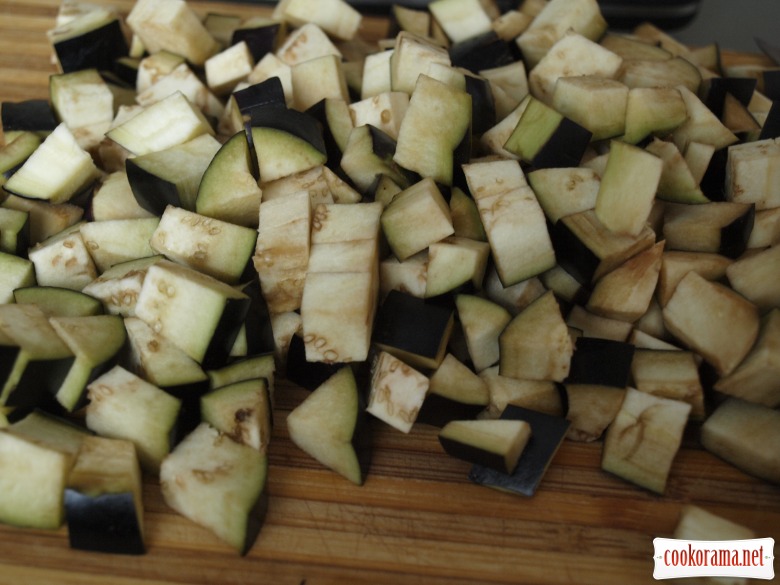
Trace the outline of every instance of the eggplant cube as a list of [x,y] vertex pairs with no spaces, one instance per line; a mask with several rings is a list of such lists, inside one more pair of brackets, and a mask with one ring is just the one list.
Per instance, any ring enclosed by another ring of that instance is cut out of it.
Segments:
[[442,362],[454,325],[454,312],[446,307],[427,303],[423,300],[399,291],[390,291],[378,310],[377,317],[373,332],[373,342],[381,349],[394,354],[415,367],[435,369]]
[[780,197],[772,186],[777,184],[780,179],[780,140],[765,139],[754,142],[747,142],[743,144],[736,144],[728,149],[728,160],[726,166],[726,198],[737,203],[754,203],[757,210],[768,209],[780,206]]
[[530,91],[534,97],[548,104],[552,103],[557,80],[562,77],[589,76],[611,79],[616,76],[623,62],[622,58],[608,49],[580,34],[572,33],[564,36],[553,45],[550,50],[530,72],[528,79]]
[[680,281],[675,292],[663,310],[664,321],[669,331],[688,347],[701,355],[721,376],[730,374],[740,363],[752,348],[759,334],[760,322],[757,306],[722,284],[711,282],[694,272],[690,272]]
[[528,423],[531,430],[531,436],[514,471],[510,474],[482,465],[474,465],[469,472],[469,479],[478,484],[508,492],[531,496],[535,493],[559,447],[562,443],[570,426],[570,422],[564,418],[543,413],[509,404],[504,410],[501,416],[501,420],[520,420]]
[[454,457],[495,469],[502,472],[510,474],[514,471],[531,436],[531,427],[528,421],[504,419],[484,419],[480,420],[467,420],[451,421],[440,430],[438,438],[445,451]]
[[513,318],[500,335],[499,339],[500,353],[500,375],[522,379],[562,381],[569,373],[571,359],[574,349],[569,332],[553,292],[548,291]]
[[466,365],[461,362],[452,354],[447,354],[439,367],[431,376],[429,380],[429,389],[417,418],[419,422],[441,427],[453,420],[464,420],[476,418],[478,414],[486,408],[490,399],[488,386],[485,381]]
[[75,463],[69,474],[64,499],[70,547],[82,550],[124,554],[143,554],[145,550],[143,524],[142,478],[134,444],[129,441],[94,436],[84,438]]
[[244,272],[255,250],[257,237],[256,230],[222,221],[169,205],[165,210],[150,240],[150,244],[154,251],[172,260],[189,266],[229,284],[236,284]]
[[44,529],[58,529],[65,518],[63,496],[69,473],[86,433],[83,429],[56,417],[34,412],[0,432],[0,459],[3,467],[0,476],[0,521],[17,526]]
[[31,286],[36,283],[34,265],[30,260],[11,254],[0,252],[0,303],[8,303],[13,301],[14,297],[14,291],[22,288]]
[[265,452],[270,441],[272,422],[271,399],[268,383],[264,377],[232,383],[213,390],[201,397],[200,403],[203,420],[240,443],[247,445],[261,452]]
[[433,243],[437,242],[454,233],[449,207],[433,179],[427,178],[420,181],[398,194],[384,210],[381,217],[383,231],[395,256],[402,261],[423,250]]
[[35,264],[37,283],[43,286],[56,286],[76,290],[80,290],[97,277],[97,269],[84,240],[81,235],[79,223],[77,225],[49,238],[33,247],[29,253],[29,259]]
[[691,408],[690,404],[677,400],[662,398],[629,387],[619,413],[607,431],[604,443],[602,462],[603,469],[656,493],[663,494],[674,458],[680,447],[683,433],[688,421]]
[[424,375],[392,355],[386,352],[381,352],[373,365],[367,412],[404,433],[409,433],[419,413],[429,387],[429,379]]
[[363,485],[370,461],[370,428],[363,398],[358,389],[352,369],[348,366],[341,366],[288,414],[286,423],[292,442],[322,464],[338,473],[356,485]]
[[129,440],[135,444],[141,466],[151,473],[158,473],[161,462],[170,451],[174,432],[181,408],[181,401],[119,366],[116,366],[92,382],[88,387],[89,404],[86,409],[86,424],[89,429],[105,437]]
[[512,315],[506,308],[495,302],[477,295],[458,294],[455,299],[458,316],[470,359],[475,370],[479,372],[495,364],[500,358],[500,335],[512,319]]
[[780,484],[780,456],[777,450],[766,447],[777,444],[780,439],[780,411],[758,404],[735,398],[729,398],[716,409],[707,419],[702,426],[700,440],[705,449],[747,473],[764,479],[775,484]]
[[519,163],[512,160],[492,160],[464,165],[464,171],[469,189],[476,202],[487,236],[496,269],[503,285],[507,287],[542,273],[555,265],[555,254],[544,213],[533,191],[528,184]]
[[632,362],[635,351],[634,346],[628,343],[602,338],[579,336],[575,343],[575,348],[571,361],[569,374],[566,380],[566,384],[595,384],[623,388],[628,386]]
[[613,232],[634,236],[638,236],[646,226],[663,170],[663,163],[660,158],[642,149],[618,140],[613,140],[610,145],[609,157],[600,185],[595,208],[596,215],[603,225]]
[[780,357],[775,349],[780,337],[780,309],[772,309],[762,320],[758,339],[751,350],[737,368],[730,375],[720,378],[715,384],[715,389],[725,394],[772,408],[780,407]]
[[299,309],[303,293],[311,246],[310,238],[312,217],[311,199],[307,191],[301,191],[284,198],[262,202],[260,206],[259,232],[253,262],[258,274],[262,292],[272,314]]
[[251,304],[248,296],[228,285],[192,269],[163,260],[150,267],[144,280],[135,309],[136,315],[151,325],[154,329],[183,349],[189,356],[208,367],[225,361]]
[[245,555],[253,545],[265,519],[268,502],[267,482],[268,466],[267,456],[252,448],[235,442],[206,423],[202,423],[180,443],[172,453],[163,461],[160,472],[160,485],[165,502],[175,510],[195,523],[205,528],[240,554]]
[[55,204],[66,202],[94,182],[98,175],[98,171],[90,155],[78,143],[74,135],[64,122],[56,127],[4,185],[5,190],[23,197],[42,200]]
[[112,71],[116,59],[127,55],[129,50],[118,14],[114,10],[100,8],[77,17],[66,25],[53,29],[49,34],[61,70],[66,73],[94,68],[103,71]]
[[531,95],[516,125],[503,146],[506,151],[537,169],[555,167],[578,167],[583,155],[592,138],[591,132]]

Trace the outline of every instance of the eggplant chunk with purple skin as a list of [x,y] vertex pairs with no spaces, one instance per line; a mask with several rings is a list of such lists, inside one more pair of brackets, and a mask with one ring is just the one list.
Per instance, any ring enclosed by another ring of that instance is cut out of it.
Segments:
[[70,546],[75,549],[120,554],[141,554],[145,552],[142,492],[142,476],[134,445],[131,441],[92,436],[83,439],[74,465],[69,474],[64,496],[64,501]]
[[352,369],[348,366],[342,366],[339,370],[319,386],[288,414],[286,423],[291,440],[301,449],[322,464],[338,473],[356,485],[363,485],[370,461],[370,427],[363,399],[358,389]]
[[160,485],[165,502],[179,513],[213,533],[216,537],[241,554],[246,554],[255,542],[264,522],[268,504],[267,480],[268,468],[267,456],[255,449],[237,442],[206,423],[202,423],[183,440],[170,455],[163,460],[160,470]]

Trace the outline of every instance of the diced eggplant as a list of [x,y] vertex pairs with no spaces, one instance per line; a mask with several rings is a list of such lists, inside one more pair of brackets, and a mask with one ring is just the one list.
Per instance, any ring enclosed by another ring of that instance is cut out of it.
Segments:
[[145,553],[144,530],[144,515],[142,497],[142,478],[134,444],[129,441],[99,437],[84,437],[74,465],[69,474],[64,495],[64,502],[69,541],[71,548],[96,552],[138,555]]
[[129,49],[118,13],[109,9],[102,8],[89,11],[74,19],[66,25],[54,28],[48,35],[53,47],[61,70],[65,73],[93,68],[105,71],[112,71],[116,59],[128,55]]
[[88,400],[85,421],[87,428],[104,437],[133,441],[142,468],[155,475],[159,472],[161,463],[173,447],[174,434],[180,410],[180,400],[168,394],[156,386],[131,373],[120,366],[116,366],[88,385]]
[[3,101],[0,105],[0,116],[6,144],[11,143],[21,132],[32,132],[43,138],[56,128],[59,123],[48,99],[30,99],[17,102]]
[[157,2],[144,0],[135,4],[126,19],[127,24],[140,39],[150,53],[166,50],[181,55],[196,66],[202,66],[206,59],[218,51],[220,45],[209,33],[196,13],[189,5],[171,0]]
[[61,122],[47,137],[5,184],[3,188],[7,191],[23,197],[43,200],[56,204],[66,202],[84,190],[94,182],[98,175],[97,167],[88,153],[80,147],[74,136],[65,124]]
[[529,496],[534,495],[559,447],[562,443],[570,426],[570,422],[563,418],[512,405],[508,405],[501,415],[501,419],[526,421],[531,427],[531,437],[513,473],[509,474],[480,465],[473,466],[469,473],[469,479],[478,484],[508,492]]
[[715,390],[740,399],[764,405],[770,408],[776,408],[780,403],[780,389],[778,371],[780,367],[777,352],[772,349],[780,336],[780,309],[774,308],[762,320],[759,336],[751,350],[740,364],[732,373],[717,380],[714,386]]
[[606,433],[602,457],[602,468],[607,471],[658,494],[664,493],[673,462],[682,442],[683,433],[687,424],[691,407],[689,403],[655,396],[629,388],[618,414]]
[[104,314],[103,306],[99,300],[82,292],[64,288],[39,286],[16,288],[13,292],[13,301],[18,304],[32,304],[36,305],[49,315],[59,317],[72,317]]
[[454,67],[459,67],[474,72],[484,69],[499,67],[508,65],[518,60],[518,51],[512,44],[501,38],[495,30],[490,30],[460,41],[451,45],[449,49],[449,55],[451,63]]
[[617,233],[638,236],[646,226],[663,170],[663,163],[660,158],[644,150],[618,140],[613,140],[610,144],[609,156],[606,168],[601,180],[595,207],[596,218],[608,229]]
[[513,160],[494,160],[467,164],[463,167],[470,192],[476,202],[491,248],[492,258],[503,286],[510,286],[542,273],[555,265],[555,253],[544,213],[525,177],[519,163]]
[[406,363],[385,351],[381,351],[375,359],[372,366],[369,396],[366,411],[394,428],[404,433],[409,433],[415,423],[429,387],[429,378]]
[[[695,272],[689,272],[680,282],[663,310],[664,321],[670,332],[686,346],[700,354],[721,375],[726,375],[733,371],[750,351],[758,335],[760,326],[758,308],[752,303],[725,285],[708,281]],[[714,320],[713,315],[720,316]]]
[[454,321],[454,311],[445,307],[429,303],[399,291],[390,291],[378,310],[373,332],[373,342],[381,349],[389,352],[417,367],[433,369],[439,366],[445,355],[447,344],[452,333]]
[[592,384],[623,388],[627,387],[630,379],[631,367],[635,350],[634,346],[629,343],[600,338],[580,336],[576,339],[574,352],[571,361],[569,374],[565,381],[566,384]]
[[477,295],[469,294],[458,294],[455,299],[458,317],[465,339],[470,359],[475,371],[479,372],[497,363],[500,359],[500,336],[512,319],[511,313],[505,308],[497,303]]
[[593,210],[588,210],[564,217],[553,226],[551,233],[558,264],[584,286],[588,287],[594,282],[636,254],[652,246],[655,242],[655,234],[651,228],[647,226],[636,236],[613,233],[601,223]]
[[340,161],[340,167],[357,189],[363,193],[367,193],[372,187],[377,178],[384,176],[396,183],[400,188],[408,188],[418,177],[402,168],[392,160],[396,150],[396,141],[385,132],[371,125],[355,126],[350,133]]
[[61,526],[65,518],[63,496],[69,473],[81,444],[86,434],[83,429],[58,418],[35,412],[7,428],[0,430],[0,458],[3,467],[0,476],[0,486],[3,496],[0,500],[0,520],[4,523],[16,526],[53,530]]
[[255,62],[260,61],[266,54],[274,52],[280,44],[286,32],[286,27],[284,23],[273,19],[259,18],[252,18],[236,27],[232,32],[230,40],[230,44],[236,44],[240,42],[245,42]]
[[447,423],[438,434],[439,442],[449,455],[508,474],[514,471],[531,437],[531,426],[527,421],[507,419],[484,419],[480,420],[458,420]]
[[448,353],[437,370],[432,374],[429,380],[429,389],[417,417],[416,422],[442,427],[452,420],[465,420],[474,419],[489,404],[489,394],[487,384],[467,366],[460,361],[452,354]]
[[7,303],[12,301],[14,297],[14,292],[18,289],[34,286],[36,281],[34,264],[27,259],[11,254],[0,252],[0,302]]
[[639,253],[598,280],[595,284],[585,307],[595,314],[614,319],[619,319],[634,322],[646,314],[656,290],[662,263],[664,242],[660,242]]
[[118,360],[126,339],[124,323],[120,317],[111,315],[96,315],[94,316],[57,317],[50,318],[51,325],[73,354],[75,359],[60,387],[55,390],[55,398],[67,411],[72,412],[85,404],[88,384],[113,366]]
[[605,431],[617,416],[627,390],[610,386],[587,384],[565,384],[564,388],[567,406],[566,418],[572,423],[566,438],[576,441],[591,442],[600,439]]
[[271,431],[273,423],[271,398],[268,384],[265,378],[257,378],[228,384],[204,394],[200,399],[200,410],[203,421],[208,423],[234,440],[262,452],[266,452],[271,438]]
[[268,461],[266,455],[248,446],[240,444],[203,422],[179,444],[176,448],[163,462],[160,472],[160,483],[164,500],[172,508],[195,523],[207,529],[241,555],[247,554],[255,541],[264,523],[268,505],[267,477],[268,473]]
[[691,411],[690,416],[695,419],[702,420],[705,415],[705,407],[704,394],[695,354],[689,351],[641,349],[637,348],[634,354],[631,367],[632,386],[638,390],[662,397],[683,401],[691,404]]
[[738,259],[726,268],[726,276],[731,287],[736,291],[755,304],[761,312],[767,311],[780,306],[780,288],[776,276],[780,267],[780,246],[776,245]]
[[204,133],[184,142],[127,159],[125,167],[132,191],[139,205],[156,216],[161,216],[169,205],[183,208],[191,211],[195,208],[199,185],[206,170],[220,148],[220,144],[210,133]]
[[114,265],[139,259],[154,256],[156,252],[150,244],[150,240],[158,228],[159,220],[156,216],[149,218],[139,218],[98,221],[91,221],[83,224],[80,229],[81,236],[98,272],[103,273]]
[[705,449],[747,473],[759,477],[776,484],[780,483],[780,461],[777,450],[767,448],[767,446],[777,444],[780,427],[780,411],[768,407],[734,398],[730,398],[716,409],[702,425],[700,439]]
[[352,369],[348,366],[341,366],[288,414],[286,421],[288,432],[293,443],[322,464],[357,485],[362,485],[368,472],[371,455],[371,430],[364,400],[358,389]]
[[488,388],[490,402],[487,409],[480,414],[478,418],[499,418],[509,404],[556,416],[564,416],[566,412],[565,396],[560,390],[557,383],[551,381],[529,380],[523,380],[500,375],[498,366],[493,366],[480,372],[479,375],[486,384]]
[[151,325],[155,331],[167,337],[194,359],[208,368],[223,364],[229,354],[239,330],[244,321],[251,302],[247,295],[209,276],[166,260],[162,260],[149,267],[138,297],[135,309],[136,315]]
[[448,206],[441,192],[432,178],[425,178],[399,193],[382,212],[381,223],[383,232],[395,256],[402,261],[425,249],[430,245],[452,235],[454,231]]
[[667,204],[664,209],[663,237],[669,250],[716,253],[731,259],[739,258],[746,249],[755,219],[755,208],[753,204],[722,201],[716,201],[699,205]]
[[592,137],[592,133],[535,97],[531,97],[514,129],[502,147],[536,169],[555,167],[578,167]]
[[522,379],[563,381],[568,375],[574,347],[572,340],[556,299],[552,291],[548,291],[512,319],[501,333],[499,338],[500,352],[500,375]]
[[[456,160],[459,145],[470,138],[472,102],[471,97],[466,91],[454,88],[427,75],[423,75],[418,78],[411,94],[410,102],[401,124],[393,160],[405,169],[418,173],[424,178],[429,178],[443,185],[452,186],[457,168],[468,160]],[[432,135],[429,130],[432,125],[440,130]]]

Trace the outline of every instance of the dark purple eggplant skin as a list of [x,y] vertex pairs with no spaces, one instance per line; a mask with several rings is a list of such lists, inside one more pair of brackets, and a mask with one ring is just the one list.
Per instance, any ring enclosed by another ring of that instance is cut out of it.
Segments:
[[612,340],[582,336],[577,338],[573,355],[570,364],[570,372],[564,384],[593,384],[624,388],[628,386],[629,382],[632,362],[635,349],[634,344]]
[[64,500],[69,539],[71,548],[88,551],[114,554],[145,555],[146,549],[139,521],[137,517],[132,492],[90,495],[68,488],[65,492]]
[[563,221],[559,221],[550,227],[550,234],[558,264],[585,288],[590,288],[595,273],[600,264],[600,260],[587,245],[575,235]]
[[0,118],[5,132],[17,131],[50,132],[56,128],[58,121],[48,99],[31,99],[18,102],[1,102],[0,107]]
[[722,148],[714,152],[709,164],[701,181],[700,186],[705,196],[711,201],[722,201],[726,200],[725,190],[726,180],[726,170],[728,158],[728,148]]
[[202,361],[202,368],[207,369],[217,369],[227,365],[231,351],[242,324],[246,320],[252,301],[248,298],[227,299],[224,310]]
[[246,43],[255,62],[261,60],[265,55],[274,51],[281,37],[281,22],[273,22],[261,26],[246,28],[239,28],[235,30],[231,38],[231,46],[243,41]]
[[279,77],[273,77],[232,93],[240,112],[244,114],[251,112],[254,108],[273,107],[287,108],[283,88]]
[[67,376],[75,360],[74,356],[58,359],[29,361],[18,383],[8,396],[6,406],[13,407],[13,411],[7,416],[11,423],[21,419],[34,410],[41,410],[54,415],[61,416],[65,414],[64,408],[56,401],[55,394]]
[[127,159],[125,165],[127,175],[134,197],[140,206],[151,213],[161,216],[168,205],[182,207],[178,190],[174,184],[151,173],[142,168],[131,159]]
[[286,108],[280,108],[275,105],[265,105],[251,109],[246,112],[250,118],[250,126],[271,128],[291,134],[307,142],[322,153],[327,154],[322,128],[316,119],[310,114]]
[[465,443],[446,437],[438,436],[440,444],[446,453],[452,457],[477,465],[483,466],[500,473],[506,473],[504,457],[498,454],[482,450],[469,444]]
[[100,27],[73,38],[57,42],[53,45],[63,73],[67,73],[85,69],[95,69],[109,71],[113,69],[116,59],[128,55],[129,49],[118,18]]
[[385,346],[427,358],[435,358],[442,343],[449,323],[453,316],[453,310],[438,304],[432,304],[403,292],[392,290],[387,296],[378,311],[373,333],[373,342]]
[[780,101],[780,69],[771,69],[762,72],[763,92],[765,96],[774,102]]
[[510,474],[482,465],[473,465],[468,476],[470,480],[478,484],[526,496],[533,496],[541,482],[549,465],[566,435],[571,423],[566,419],[509,404],[502,414],[500,418],[526,420],[531,426],[532,434],[514,472]]
[[482,135],[485,131],[495,126],[497,122],[494,98],[490,86],[490,82],[483,78],[466,75],[466,91],[472,96],[472,134],[478,136]]
[[273,332],[270,312],[262,294],[257,274],[254,270],[250,260],[249,265],[252,273],[246,285],[242,287],[242,291],[250,297],[250,303],[245,322],[247,345],[247,355],[252,356],[270,355],[274,353],[276,344]]
[[737,259],[747,250],[747,246],[755,221],[755,205],[750,205],[746,213],[736,219],[728,225],[721,228],[721,240],[719,252],[722,255],[732,259]]
[[201,381],[178,385],[161,387],[163,391],[181,400],[179,413],[172,431],[170,439],[172,446],[176,445],[198,426],[202,421],[200,402],[201,397],[210,390],[208,379]]
[[298,335],[294,335],[291,340],[288,350],[285,371],[285,378],[291,382],[307,390],[312,391],[322,384],[339,370],[342,364],[332,364],[321,362],[310,362],[306,360],[305,348],[305,344],[302,337]]
[[444,426],[448,423],[455,420],[471,420],[476,418],[478,414],[484,410],[487,405],[469,404],[460,402],[435,393],[429,392],[426,396],[421,408],[416,419],[416,423],[426,424],[440,428]]
[[564,117],[560,124],[532,160],[531,165],[534,169],[575,167],[579,165],[586,150],[591,141],[592,133],[583,127],[569,119]]
[[[759,136],[759,140],[773,139],[780,138],[780,98],[779,98],[773,102],[763,125]],[[779,74],[777,84],[780,86],[780,75]],[[780,88],[778,86],[778,93],[780,93]]]
[[453,44],[449,49],[449,53],[452,66],[466,69],[476,74],[481,70],[489,69],[511,64],[519,59],[519,49],[513,47],[514,43],[510,43],[502,39],[493,30]]
[[703,102],[719,118],[723,116],[724,103],[726,98],[726,94],[730,94],[746,107],[749,103],[757,86],[757,78],[723,77],[714,77],[705,81],[702,88],[704,96]]

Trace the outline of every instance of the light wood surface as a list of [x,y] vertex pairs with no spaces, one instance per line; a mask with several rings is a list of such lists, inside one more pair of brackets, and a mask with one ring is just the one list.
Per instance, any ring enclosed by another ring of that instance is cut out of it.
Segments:
[[[374,427],[374,458],[366,485],[357,487],[322,467],[291,444],[285,430],[285,414],[302,399],[303,391],[280,381],[269,476],[270,501],[268,519],[254,547],[242,558],[205,531],[165,506],[155,480],[147,479],[144,490],[147,554],[137,557],[82,552],[69,549],[66,528],[51,532],[0,526],[0,583],[88,585],[110,583],[117,585],[190,583],[318,585],[328,583],[391,583],[442,585],[501,583],[629,585],[653,582],[653,537],[671,537],[683,504],[694,503],[752,528],[759,537],[772,537],[780,543],[780,488],[746,475],[702,450],[697,443],[697,429],[692,427],[673,466],[665,496],[654,495],[600,470],[601,445],[565,442],[552,463],[536,495],[530,498],[510,495],[475,485],[466,478],[470,465],[444,455],[432,427],[418,426],[407,436],[379,422]],[[58,5],[57,0],[13,0],[0,2],[0,102],[47,96],[48,77],[54,70],[45,33],[52,26]],[[259,9],[246,4],[193,3],[197,10],[255,15]],[[384,22],[372,18],[364,23],[366,34],[382,37]],[[132,5],[128,0],[109,2],[125,11]]]

